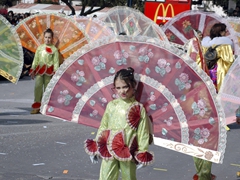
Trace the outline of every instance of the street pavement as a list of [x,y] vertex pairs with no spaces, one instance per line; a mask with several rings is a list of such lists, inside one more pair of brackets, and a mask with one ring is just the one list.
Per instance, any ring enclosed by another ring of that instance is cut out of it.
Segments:
[[[95,138],[96,129],[89,127],[41,115],[42,114],[30,115],[31,106],[33,99],[33,95],[34,81],[27,77],[25,77],[16,84],[12,84],[6,80],[0,80],[0,180],[43,180],[47,179],[60,180],[98,180],[100,164],[100,160],[98,164],[91,164],[89,157],[85,152],[83,143],[86,138]],[[192,180],[195,170],[192,157],[157,146],[151,144],[150,149],[155,155],[155,159],[154,163],[137,171],[137,180]],[[240,126],[236,124],[229,125],[230,129],[227,134],[227,145],[223,164],[213,164],[212,169],[212,173],[216,175],[218,180],[237,180],[236,172],[240,170]]]

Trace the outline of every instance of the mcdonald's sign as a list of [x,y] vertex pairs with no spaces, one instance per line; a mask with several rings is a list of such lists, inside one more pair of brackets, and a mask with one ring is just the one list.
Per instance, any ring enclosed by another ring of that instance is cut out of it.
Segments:
[[190,10],[191,6],[191,1],[184,1],[184,3],[181,1],[166,0],[165,2],[160,2],[162,3],[156,2],[145,2],[145,9],[144,14],[158,24],[166,23],[169,20],[176,15],[184,11],[189,10]]

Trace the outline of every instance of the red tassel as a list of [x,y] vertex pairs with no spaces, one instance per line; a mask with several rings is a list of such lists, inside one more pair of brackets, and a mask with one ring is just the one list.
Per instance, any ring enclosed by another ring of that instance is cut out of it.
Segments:
[[32,108],[35,109],[40,109],[41,105],[41,103],[37,102],[36,102],[32,104]]

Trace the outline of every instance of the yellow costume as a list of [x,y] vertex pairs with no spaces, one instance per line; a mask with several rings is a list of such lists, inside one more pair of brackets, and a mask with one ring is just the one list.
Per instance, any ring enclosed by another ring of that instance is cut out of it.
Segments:
[[[216,77],[216,91],[218,92],[223,82],[224,78],[232,64],[234,60],[232,49],[231,45],[221,45],[216,48],[217,52],[219,58],[217,62]],[[194,176],[194,180],[213,180],[215,177],[211,173],[212,162],[197,158],[193,157],[196,170],[196,175]],[[202,65],[199,53],[194,57],[196,57],[196,61],[199,66],[202,67]],[[207,47],[202,47],[202,52],[205,53],[207,49]],[[190,57],[191,55],[191,49],[189,49]],[[193,53],[197,51],[192,51]]]

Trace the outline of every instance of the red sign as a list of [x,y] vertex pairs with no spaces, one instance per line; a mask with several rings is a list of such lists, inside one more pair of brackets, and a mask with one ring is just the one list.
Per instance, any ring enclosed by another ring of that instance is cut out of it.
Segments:
[[191,1],[189,0],[172,0],[168,2],[166,1],[161,3],[157,2],[145,2],[145,9],[144,13],[147,17],[151,19],[158,24],[163,24],[165,23],[173,17],[178,14],[184,11],[192,9],[191,8]]

